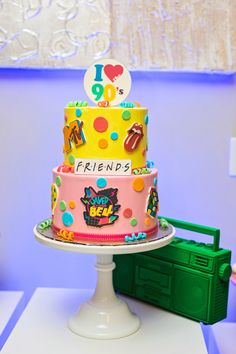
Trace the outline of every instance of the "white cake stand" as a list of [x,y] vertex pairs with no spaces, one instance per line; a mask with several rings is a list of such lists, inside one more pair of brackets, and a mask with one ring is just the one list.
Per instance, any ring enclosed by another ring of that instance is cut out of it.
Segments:
[[46,237],[39,232],[36,225],[33,231],[37,240],[41,243],[50,247],[73,252],[92,254],[96,254],[97,260],[95,267],[97,271],[97,284],[94,294],[91,299],[81,305],[78,311],[69,321],[69,327],[74,333],[88,338],[105,339],[112,339],[124,337],[130,335],[138,330],[140,326],[140,319],[129,310],[127,303],[117,297],[114,291],[112,280],[112,272],[115,267],[115,263],[111,260],[114,254],[122,254],[135,253],[153,250],[164,246],[170,243],[174,236],[175,232],[174,228],[170,225],[170,231],[167,236],[147,242],[112,246],[108,245],[90,245],[67,243],[59,241]]

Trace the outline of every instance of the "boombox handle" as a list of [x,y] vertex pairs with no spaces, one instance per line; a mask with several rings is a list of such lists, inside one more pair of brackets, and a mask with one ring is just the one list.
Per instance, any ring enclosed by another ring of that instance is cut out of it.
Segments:
[[220,234],[220,229],[206,226],[195,224],[188,222],[174,219],[166,217],[159,216],[159,219],[163,218],[164,219],[174,226],[181,229],[185,229],[191,231],[199,233],[213,236],[214,240],[213,245],[213,251],[215,252],[219,250]]

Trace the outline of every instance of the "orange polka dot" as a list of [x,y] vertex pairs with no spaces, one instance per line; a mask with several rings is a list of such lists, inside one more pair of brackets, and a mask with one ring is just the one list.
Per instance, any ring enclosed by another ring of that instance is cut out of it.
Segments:
[[108,144],[108,143],[106,139],[100,139],[98,143],[98,146],[102,149],[103,149],[107,148]]
[[133,182],[133,189],[138,192],[142,191],[144,188],[144,181],[142,177],[138,177],[134,179]]
[[69,203],[69,207],[72,209],[74,209],[76,206],[76,202],[73,200],[72,199]]
[[147,217],[145,220],[145,225],[148,226],[149,226],[151,221],[150,218]]

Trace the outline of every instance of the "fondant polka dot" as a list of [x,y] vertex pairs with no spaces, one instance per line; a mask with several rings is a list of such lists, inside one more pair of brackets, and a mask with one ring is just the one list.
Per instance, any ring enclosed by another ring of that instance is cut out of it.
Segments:
[[130,222],[131,226],[135,226],[139,223],[138,222],[136,218],[132,218]]
[[94,121],[94,129],[98,132],[105,132],[107,130],[108,126],[108,121],[103,117],[97,117]]
[[62,215],[62,221],[64,225],[69,227],[70,226],[73,224],[74,220],[74,218],[71,212],[64,212]]
[[123,215],[125,218],[129,218],[132,217],[133,211],[132,213],[132,209],[128,208],[127,208],[123,211]]
[[63,200],[61,200],[60,203],[60,209],[61,211],[65,211],[66,209],[66,202]]
[[122,118],[125,120],[129,120],[131,116],[131,115],[130,111],[126,110],[124,110],[122,114]]
[[107,148],[108,144],[107,140],[105,139],[100,139],[98,143],[99,148],[103,149]]
[[74,200],[70,200],[72,201],[69,201],[69,206],[72,210],[73,209],[76,207],[76,202]]
[[73,155],[69,155],[69,160],[70,164],[74,164],[75,160],[74,156]]
[[133,182],[133,189],[138,192],[142,191],[144,188],[144,179],[142,177],[138,177],[134,179]]
[[97,186],[100,188],[104,188],[107,184],[107,182],[105,178],[98,178],[96,182]]
[[76,113],[75,111],[77,117],[79,117],[83,114],[82,113],[81,109],[76,109]]
[[59,187],[61,184],[61,177],[59,176],[57,176],[55,180],[57,186]]
[[68,116],[66,115],[64,115],[64,119],[66,123],[68,120]]
[[148,115],[146,115],[144,119],[144,123],[147,125],[148,125],[149,119]]
[[148,226],[149,226],[151,221],[149,217],[148,216],[145,220],[145,225]]
[[157,183],[157,179],[156,176],[153,180],[153,183],[156,187]]
[[112,132],[110,136],[112,140],[117,140],[118,138],[118,133],[116,132]]

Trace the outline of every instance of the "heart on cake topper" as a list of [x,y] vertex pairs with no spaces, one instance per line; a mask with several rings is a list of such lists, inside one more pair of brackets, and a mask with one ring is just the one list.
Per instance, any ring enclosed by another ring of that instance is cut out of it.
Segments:
[[106,102],[106,107],[113,106],[117,105],[124,101],[128,95],[131,88],[131,79],[130,74],[126,67],[122,64],[112,59],[101,59],[90,66],[86,72],[84,78],[84,87],[87,94],[90,99],[96,104],[100,107],[100,106],[104,107],[103,103]]
[[123,71],[123,66],[119,65],[120,64],[116,65],[108,64],[104,66],[104,72],[109,79],[113,82],[121,75],[122,75]]

